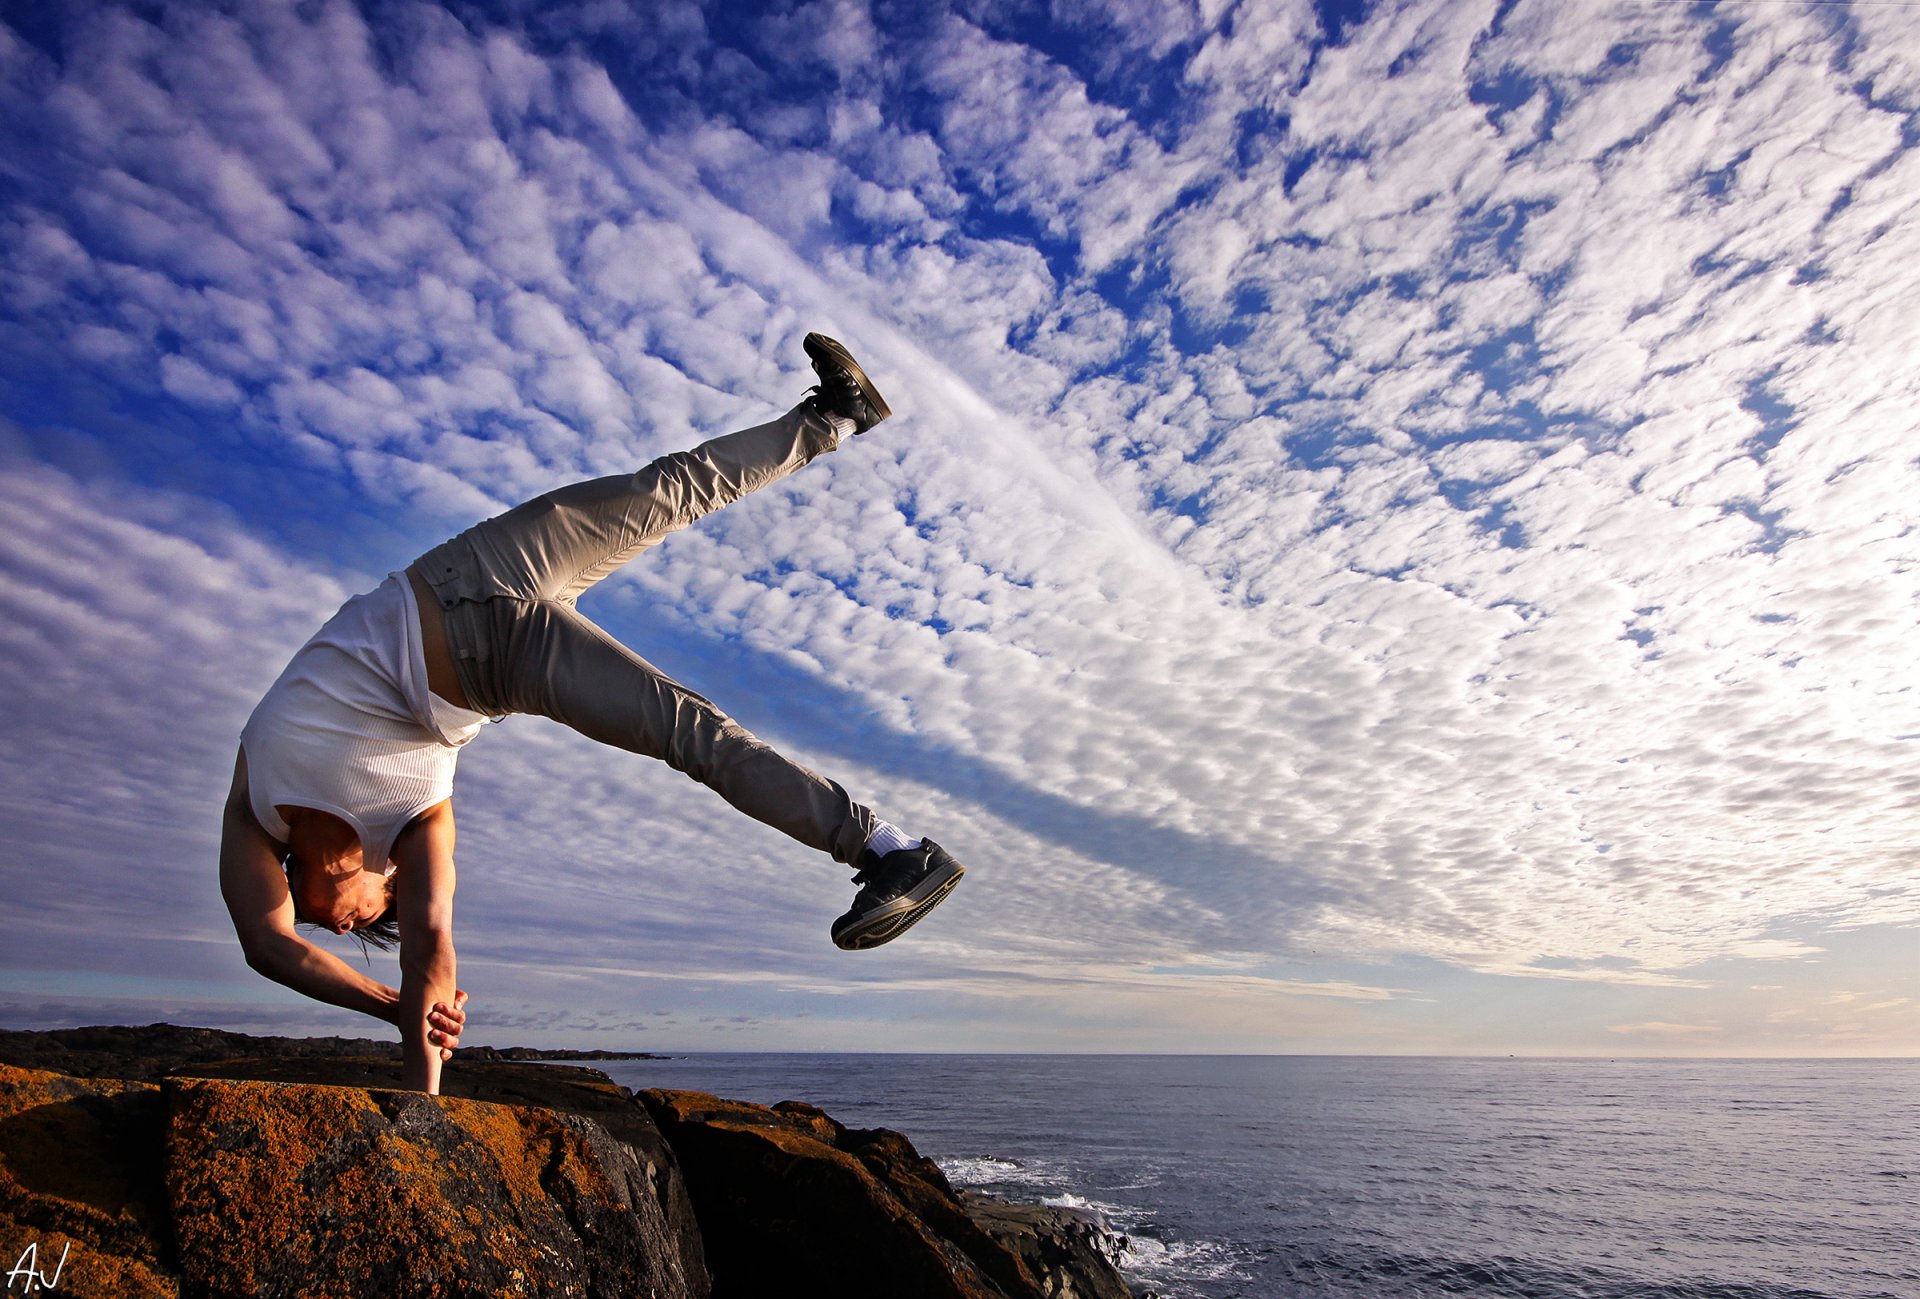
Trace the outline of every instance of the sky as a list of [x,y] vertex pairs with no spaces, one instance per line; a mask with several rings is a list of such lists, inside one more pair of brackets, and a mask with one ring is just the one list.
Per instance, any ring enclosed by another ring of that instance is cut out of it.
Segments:
[[489,728],[460,757],[458,951],[472,1043],[648,1049],[1784,1056],[1920,1054],[1920,535],[1920,8],[1910,4],[1627,0],[954,0],[67,3],[0,5],[0,1026],[171,1021],[260,1032],[392,1035],[374,1021],[305,1001],[246,969],[216,889],[218,816],[245,717],[293,652],[343,600],[480,518],[569,480],[618,472],[784,410],[812,383],[799,340],[815,328],[847,341],[895,407],[895,419],[650,552],[588,595],[581,610],[765,739],[968,864],[964,885],[903,940],[849,955],[827,941],[849,874],[664,767],[525,716]]

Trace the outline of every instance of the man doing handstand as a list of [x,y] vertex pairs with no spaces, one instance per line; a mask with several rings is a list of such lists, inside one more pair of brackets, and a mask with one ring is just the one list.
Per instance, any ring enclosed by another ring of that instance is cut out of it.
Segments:
[[[457,755],[489,719],[519,712],[549,716],[602,743],[664,760],[753,817],[856,869],[854,904],[831,926],[832,941],[850,951],[884,944],[918,921],[955,886],[964,869],[949,853],[880,819],[837,784],[781,756],[702,697],[668,677],[576,611],[579,595],[644,550],[711,511],[785,476],[888,417],[891,410],[857,361],[836,340],[810,333],[802,343],[820,383],[781,418],[664,457],[638,471],[559,488],[469,529],[345,605],[300,649],[245,725],[223,818],[220,884],[248,963],[262,974],[315,999],[360,1011],[400,1028],[404,1086],[433,1092],[463,1026],[466,995],[455,988],[452,782]],[[392,990],[301,937],[296,921],[400,948],[401,987]]]

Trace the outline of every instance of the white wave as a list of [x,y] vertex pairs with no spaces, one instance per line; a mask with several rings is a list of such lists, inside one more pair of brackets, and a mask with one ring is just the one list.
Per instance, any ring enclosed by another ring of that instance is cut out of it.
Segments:
[[1060,1185],[1056,1166],[1046,1161],[1022,1161],[989,1154],[941,1160],[939,1166],[950,1182],[957,1187],[976,1188],[990,1186],[1028,1188],[1037,1192]]
[[1223,1243],[1211,1241],[1165,1241],[1146,1233],[1148,1220],[1140,1208],[1095,1199],[1062,1187],[1072,1181],[1058,1161],[1010,1158],[990,1154],[941,1160],[940,1167],[955,1187],[988,1188],[1013,1196],[1026,1196],[1047,1207],[1068,1209],[1098,1219],[1113,1262],[1131,1279],[1146,1282],[1157,1296],[1180,1299],[1184,1284],[1248,1279],[1243,1257]]
[[1129,1233],[1119,1264],[1123,1272],[1153,1284],[1157,1293],[1176,1299],[1180,1292],[1175,1286],[1179,1281],[1250,1280],[1242,1253],[1218,1241],[1162,1241],[1152,1237]]
[[1089,1211],[1105,1215],[1110,1211],[1110,1207],[1069,1192],[1050,1196],[1043,1197],[1041,1203],[1047,1207],[1068,1208]]

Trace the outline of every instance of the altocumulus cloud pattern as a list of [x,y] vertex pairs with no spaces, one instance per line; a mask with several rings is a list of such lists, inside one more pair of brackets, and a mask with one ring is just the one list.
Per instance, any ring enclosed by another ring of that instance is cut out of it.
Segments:
[[360,1031],[259,986],[241,965],[212,882],[217,810],[241,721],[289,653],[342,599],[478,517],[572,478],[621,470],[790,404],[808,381],[797,340],[818,327],[854,342],[902,418],[653,553],[592,598],[600,621],[756,729],[975,866],[966,889],[884,960],[844,958],[822,936],[845,899],[840,874],[662,769],[524,718],[494,729],[462,759],[462,963],[482,1041],[956,1049],[1916,1051],[1920,710],[1916,693],[1920,8],[1891,4],[1519,0],[652,4],[265,3],[7,6],[0,32],[0,671],[8,704],[0,824],[10,929],[0,1010],[22,1026],[104,1016]]

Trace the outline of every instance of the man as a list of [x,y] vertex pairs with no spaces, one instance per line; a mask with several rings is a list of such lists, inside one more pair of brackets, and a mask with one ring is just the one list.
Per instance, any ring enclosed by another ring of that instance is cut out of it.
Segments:
[[[434,1092],[463,1026],[466,994],[455,988],[452,778],[458,753],[489,718],[528,712],[553,718],[603,743],[666,760],[747,814],[856,868],[854,903],[831,927],[835,944],[853,951],[888,942],[919,920],[956,885],[965,869],[934,842],[909,836],[852,799],[841,786],[789,761],[583,617],[574,608],[583,591],[676,529],[793,471],[891,415],[886,402],[848,350],[831,338],[810,333],[802,343],[820,383],[780,419],[665,457],[637,472],[563,487],[471,528],[342,608],[295,656],[246,724],[224,815],[220,863],[221,888],[250,966],[317,1000],[356,1009],[400,1028],[404,1086]],[[400,949],[401,988],[388,988],[299,936],[297,921]]]

